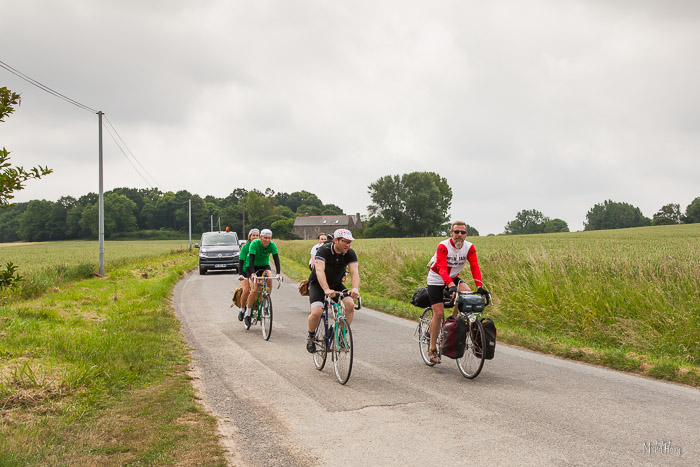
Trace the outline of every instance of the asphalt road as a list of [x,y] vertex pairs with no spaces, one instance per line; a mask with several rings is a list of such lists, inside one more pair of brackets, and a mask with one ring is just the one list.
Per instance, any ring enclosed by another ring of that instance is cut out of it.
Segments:
[[356,354],[349,382],[344,387],[336,382],[330,355],[323,371],[316,370],[305,345],[308,298],[298,296],[295,283],[289,280],[272,293],[274,315],[271,339],[264,342],[259,325],[247,331],[237,319],[238,309],[229,307],[237,275],[221,274],[190,274],[177,285],[173,301],[184,335],[192,349],[194,379],[204,406],[217,417],[230,463],[244,466],[315,465],[700,465],[700,390],[563,360],[497,344],[495,359],[486,362],[481,374],[475,380],[466,380],[450,358],[432,369],[422,362],[413,334],[417,323],[365,309],[357,312],[352,327]]

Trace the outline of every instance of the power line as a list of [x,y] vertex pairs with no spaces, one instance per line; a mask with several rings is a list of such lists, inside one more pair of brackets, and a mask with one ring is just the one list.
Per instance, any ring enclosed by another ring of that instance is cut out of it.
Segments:
[[139,170],[133,163],[129,158],[117,140],[112,132],[107,126],[103,125],[114,141],[120,151],[138,174],[150,188],[153,184],[147,180]]
[[[155,179],[143,166],[134,155],[109,119],[103,114],[110,127],[103,125],[114,141],[120,151],[138,174],[146,183],[150,188],[154,185],[162,191],[158,183]],[[94,113],[98,113],[98,111],[60,93],[37,81],[9,65],[4,62],[0,61],[0,67],[4,69],[48,93],[80,108]],[[137,167],[133,163],[122,147],[124,146],[133,159],[150,178],[152,181],[148,181]]]
[[4,68],[4,69],[46,92],[66,101],[82,109],[89,111],[96,114],[98,111],[60,93],[42,84],[7,64],[1,61],[0,62],[0,67]]
[[[133,159],[139,166],[147,176],[151,179],[152,183],[146,181],[150,185],[154,185],[162,191],[162,189],[156,179],[146,170],[133,153],[118,132],[110,120],[105,115],[105,119],[123,145],[129,153]],[[139,172],[139,170],[135,167],[133,168]],[[119,146],[119,145],[115,139],[115,143]],[[123,150],[122,152],[126,156]]]

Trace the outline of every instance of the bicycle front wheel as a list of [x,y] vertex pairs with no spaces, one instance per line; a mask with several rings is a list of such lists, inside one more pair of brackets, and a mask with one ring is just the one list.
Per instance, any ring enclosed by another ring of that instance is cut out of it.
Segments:
[[337,322],[336,328],[336,332],[333,338],[332,348],[335,372],[337,379],[340,384],[345,384],[348,380],[351,374],[353,359],[353,346],[352,335],[349,323],[344,319]]
[[479,374],[483,367],[485,357],[483,352],[484,338],[484,329],[481,320],[477,319],[469,325],[466,338],[466,347],[463,357],[457,359],[458,368],[465,378],[472,379]]
[[263,298],[261,314],[262,333],[264,340],[269,340],[272,331],[273,313],[271,298],[267,296]]
[[433,316],[433,312],[431,307],[427,307],[424,311],[419,319],[418,328],[418,337],[420,353],[425,364],[429,366],[433,366],[436,364],[430,361],[428,353],[430,346],[430,326]]
[[327,352],[325,336],[325,328],[323,319],[321,319],[316,329],[315,338],[314,336],[315,341],[316,349],[313,355],[314,364],[319,371],[323,369],[325,365],[327,356]]

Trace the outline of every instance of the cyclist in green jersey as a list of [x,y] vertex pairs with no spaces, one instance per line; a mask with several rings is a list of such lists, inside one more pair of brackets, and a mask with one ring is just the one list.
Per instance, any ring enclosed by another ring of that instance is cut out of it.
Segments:
[[[258,297],[259,289],[258,283],[252,280],[253,275],[269,277],[272,275],[269,259],[271,254],[275,263],[275,268],[279,276],[283,281],[277,246],[272,240],[272,231],[268,229],[263,229],[260,233],[260,238],[252,241],[248,251],[248,266],[247,268],[251,289],[247,302],[247,308],[244,315],[244,321],[247,327],[250,323],[250,317],[251,311]],[[268,289],[272,287],[271,279],[267,281]]]
[[241,306],[238,317],[238,321],[243,321],[247,306],[247,300],[250,293],[250,285],[248,279],[248,271],[247,273],[249,254],[249,249],[252,241],[260,237],[259,230],[254,228],[249,231],[248,240],[241,249],[239,256],[239,273],[238,280],[241,281],[242,290],[241,299]]

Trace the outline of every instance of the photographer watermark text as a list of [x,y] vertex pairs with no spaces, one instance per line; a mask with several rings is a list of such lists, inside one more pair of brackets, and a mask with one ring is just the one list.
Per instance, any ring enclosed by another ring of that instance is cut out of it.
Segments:
[[658,440],[655,442],[643,443],[644,453],[649,454],[660,454],[664,455],[673,454],[680,456],[682,455],[682,448],[679,446],[674,446],[671,441],[666,441]]

